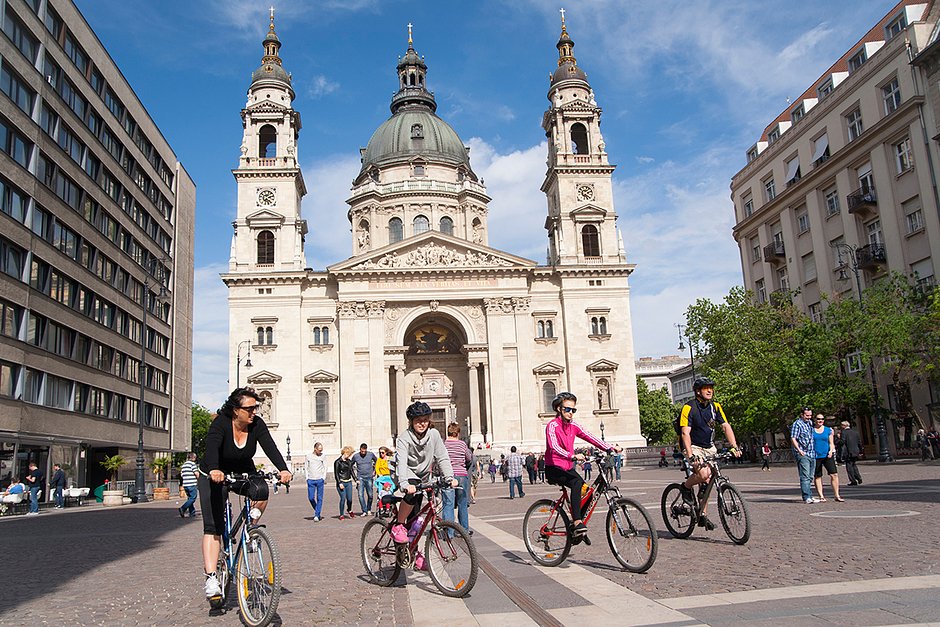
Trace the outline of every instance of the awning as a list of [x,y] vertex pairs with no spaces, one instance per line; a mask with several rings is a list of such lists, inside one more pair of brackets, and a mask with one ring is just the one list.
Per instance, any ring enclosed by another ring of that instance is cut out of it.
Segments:
[[797,173],[799,168],[799,159],[794,157],[787,165],[787,175],[785,181],[789,182],[793,180],[797,177]]
[[812,162],[814,163],[823,157],[828,147],[828,139],[827,134],[824,134],[818,138],[815,143],[815,151],[812,158]]

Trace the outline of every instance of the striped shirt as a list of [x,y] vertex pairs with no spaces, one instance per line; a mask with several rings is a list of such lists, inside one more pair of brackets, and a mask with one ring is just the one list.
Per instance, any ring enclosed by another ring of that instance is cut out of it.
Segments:
[[472,460],[472,455],[466,443],[463,440],[447,438],[444,442],[454,473],[455,477],[469,476],[466,467]]
[[182,487],[197,487],[197,472],[198,466],[195,461],[186,461],[181,467],[180,471],[182,479]]

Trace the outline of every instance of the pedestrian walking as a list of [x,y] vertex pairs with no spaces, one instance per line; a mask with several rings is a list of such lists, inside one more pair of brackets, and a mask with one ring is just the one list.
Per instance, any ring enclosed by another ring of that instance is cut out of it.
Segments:
[[500,459],[501,457],[500,468],[500,473],[503,482],[507,482],[509,477],[508,470],[508,464],[504,454],[501,454]]
[[362,515],[365,516],[371,514],[373,502],[373,488],[377,458],[375,454],[368,450],[368,446],[365,442],[360,445],[359,453],[353,456],[356,466],[358,481],[358,496]]
[[621,480],[621,470],[623,465],[624,455],[619,449],[619,445],[615,443],[614,446],[616,451],[613,456],[613,466],[617,481]]
[[537,468],[538,480],[541,484],[545,482],[545,461],[544,454],[540,454],[537,460]]
[[815,472],[816,461],[812,425],[813,415],[811,407],[804,407],[800,415],[791,426],[791,443],[799,474],[801,494],[805,504],[812,504],[816,502],[812,494],[812,485]]
[[924,429],[920,428],[917,432],[916,437],[916,441],[920,449],[921,461],[932,460],[934,457],[931,448],[930,442]]
[[28,466],[29,472],[26,477],[26,483],[29,489],[30,497],[30,502],[28,515],[38,515],[39,511],[39,501],[43,488],[43,484],[45,476],[43,471],[39,469],[35,462],[30,462]]
[[515,488],[518,488],[519,496],[521,497],[525,496],[523,489],[522,476],[524,461],[521,455],[517,454],[517,446],[512,446],[510,450],[510,455],[507,461],[507,474],[509,482],[510,499],[514,499]]
[[311,455],[308,455],[305,461],[305,472],[307,487],[307,492],[308,500],[314,510],[313,522],[319,522],[322,518],[322,507],[324,499],[324,494],[325,480],[327,472],[327,465],[326,458],[323,454],[323,447],[321,442],[315,442]]
[[488,472],[491,478],[491,483],[495,483],[495,480],[497,472],[497,466],[495,460],[491,460],[488,466]]
[[765,442],[762,447],[761,451],[762,463],[761,471],[770,471],[771,449],[768,442]]
[[198,467],[195,453],[191,452],[187,454],[187,459],[180,468],[181,486],[187,498],[185,502],[178,508],[178,512],[181,518],[185,517],[186,513],[192,518],[196,516],[196,509],[194,504],[198,494]]
[[585,461],[582,466],[583,471],[585,480],[590,480],[592,475],[592,463],[589,461]]
[[822,473],[824,468],[829,476],[834,495],[834,500],[838,502],[844,501],[839,492],[839,483],[837,467],[835,460],[833,429],[825,425],[825,418],[823,414],[817,414],[813,431],[814,447],[816,462],[814,474],[814,483],[821,503],[827,501],[823,493]]
[[353,489],[354,483],[358,483],[356,480],[356,465],[352,458],[354,450],[351,446],[346,446],[341,449],[341,455],[334,462],[334,477],[337,491],[339,495],[339,520],[344,520],[347,518],[354,518],[354,514],[352,510],[353,504]]
[[525,466],[528,476],[530,484],[531,485],[535,484],[536,472],[536,462],[534,454],[530,451],[525,458]]
[[862,453],[862,449],[860,436],[857,431],[853,429],[848,421],[841,421],[842,433],[841,431],[844,449],[844,457],[847,475],[849,480],[849,485],[859,485],[863,482],[857,466],[857,462]]
[[50,486],[54,491],[54,495],[55,509],[62,509],[64,506],[63,490],[66,486],[66,479],[65,474],[58,462],[53,465],[54,473],[50,481]]
[[454,510],[456,505],[458,523],[469,532],[468,508],[470,497],[470,481],[468,469],[472,468],[473,456],[466,443],[459,438],[461,431],[459,424],[454,422],[447,426],[447,437],[444,443],[453,471],[453,477],[458,483],[457,487],[446,488],[442,492],[442,516],[445,521],[454,521]]

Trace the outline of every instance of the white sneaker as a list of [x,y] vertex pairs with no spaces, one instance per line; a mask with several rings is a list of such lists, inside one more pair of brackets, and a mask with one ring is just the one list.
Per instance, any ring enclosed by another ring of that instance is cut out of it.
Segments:
[[316,516],[314,516],[313,519],[314,522],[319,522],[321,520],[320,517]]
[[817,500],[813,498],[809,498],[804,500],[805,504],[814,504],[818,501]]
[[216,573],[207,576],[205,580],[205,592],[206,598],[211,600],[220,598],[222,594],[221,586]]

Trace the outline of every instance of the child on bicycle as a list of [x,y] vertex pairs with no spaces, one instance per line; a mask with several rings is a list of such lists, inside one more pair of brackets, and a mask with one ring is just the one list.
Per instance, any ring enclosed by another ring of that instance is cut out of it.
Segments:
[[396,462],[397,484],[404,495],[399,505],[397,518],[391,529],[391,536],[396,543],[408,543],[408,538],[405,524],[412,511],[421,507],[423,493],[417,491],[415,487],[430,480],[435,463],[441,475],[450,480],[452,487],[457,487],[458,483],[454,478],[453,469],[445,446],[439,432],[430,427],[432,409],[425,403],[418,401],[408,407],[406,413],[409,423],[409,428],[399,435],[396,444]]
[[556,414],[555,418],[549,422],[546,428],[545,475],[547,483],[568,487],[572,516],[573,537],[579,538],[585,535],[587,531],[581,516],[581,492],[584,482],[580,475],[573,469],[574,461],[584,461],[585,455],[574,452],[574,438],[578,437],[607,452],[620,452],[621,448],[609,446],[573,421],[576,410],[577,397],[569,392],[561,392],[552,400],[552,407]]

